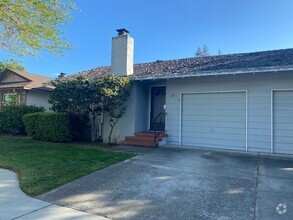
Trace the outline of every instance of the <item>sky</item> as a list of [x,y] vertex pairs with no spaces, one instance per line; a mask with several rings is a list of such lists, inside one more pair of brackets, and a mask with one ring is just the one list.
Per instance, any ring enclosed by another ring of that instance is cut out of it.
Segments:
[[193,57],[198,47],[207,46],[211,55],[217,55],[220,48],[222,54],[226,54],[269,50],[289,48],[293,48],[293,0],[122,0],[72,0],[79,10],[73,12],[73,20],[67,25],[61,27],[66,33],[66,39],[74,46],[61,57],[57,57],[47,52],[41,52],[39,57],[32,57],[18,58],[0,50],[0,60],[6,60],[12,58],[19,59],[26,68],[27,72],[54,77],[63,72],[69,75],[96,67],[110,65],[111,59],[111,38],[117,35],[115,29],[124,28],[129,30],[131,35],[135,40],[135,46],[134,59],[135,63],[142,63],[160,60],[166,60]]

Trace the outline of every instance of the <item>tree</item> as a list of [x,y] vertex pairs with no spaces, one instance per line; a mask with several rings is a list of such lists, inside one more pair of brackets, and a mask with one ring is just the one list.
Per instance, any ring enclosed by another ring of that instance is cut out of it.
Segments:
[[222,55],[222,53],[220,49],[218,51],[218,55]]
[[119,77],[115,77],[106,79],[110,79],[110,83],[108,84],[111,89],[114,93],[113,95],[109,96],[106,97],[106,102],[108,107],[107,111],[109,116],[110,116],[109,124],[111,128],[109,133],[108,140],[108,144],[111,144],[112,140],[112,135],[114,128],[116,125],[118,121],[125,113],[127,108],[126,103],[127,100],[130,95],[131,91],[132,85],[129,80],[129,78],[123,77],[124,78]]
[[203,53],[200,46],[197,50],[195,55],[198,57],[202,57],[203,55]]
[[0,62],[0,73],[1,73],[7,68],[14,70],[16,70],[25,71],[25,67],[17,61],[13,59],[9,59],[11,60],[6,60],[2,62]]
[[207,45],[204,45],[203,48],[202,53],[203,51],[203,56],[209,56],[208,48]]
[[197,57],[202,57],[209,56],[208,48],[207,45],[204,45],[202,50],[201,47],[198,48],[195,54]]
[[131,82],[128,77],[121,77],[113,75],[107,75],[103,77],[91,78],[80,76],[72,78],[57,79],[51,83],[55,88],[49,100],[52,105],[52,110],[59,112],[65,112],[81,114],[89,114],[92,119],[92,141],[97,140],[97,133],[96,118],[100,115],[109,114],[111,120],[118,119],[114,125],[109,122],[111,126],[111,136],[114,127],[119,119],[124,114],[126,109],[125,102],[130,94]]
[[64,112],[85,115],[90,114],[92,121],[92,141],[96,141],[97,137],[96,118],[103,112],[102,105],[101,93],[99,85],[97,81],[84,77],[79,76],[75,78],[67,78],[57,79],[51,83],[55,88],[48,101],[52,104],[52,110],[59,112]]
[[64,34],[60,25],[67,24],[71,17],[70,12],[75,8],[74,4],[67,0],[1,0],[0,5],[0,49],[19,55],[38,55],[38,53],[42,48],[56,54],[61,54],[69,45],[63,38]]

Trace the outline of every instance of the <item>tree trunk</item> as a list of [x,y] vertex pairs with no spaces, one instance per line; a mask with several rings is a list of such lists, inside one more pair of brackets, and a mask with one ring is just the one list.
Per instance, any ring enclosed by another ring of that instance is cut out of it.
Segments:
[[102,141],[103,139],[103,132],[104,118],[104,111],[101,112],[100,128],[100,137]]
[[118,121],[118,118],[116,118],[114,122],[113,118],[111,118],[109,122],[109,123],[111,127],[111,129],[109,135],[108,143],[110,146],[111,143],[111,139],[113,130]]
[[93,112],[92,114],[92,118],[91,129],[91,134],[92,132],[91,136],[92,142],[95,142],[96,140],[96,116]]

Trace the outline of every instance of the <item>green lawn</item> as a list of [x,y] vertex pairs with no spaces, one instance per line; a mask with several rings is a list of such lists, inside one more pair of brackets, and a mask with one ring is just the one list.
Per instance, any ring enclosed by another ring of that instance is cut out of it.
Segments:
[[127,159],[133,156],[133,154],[123,153],[116,153],[107,151],[100,148],[83,145],[58,143],[42,142],[36,141],[23,137],[0,137],[0,167],[12,170],[18,173],[20,180],[20,185],[22,190],[29,195],[33,196],[38,195],[86,175],[109,166],[116,163]]

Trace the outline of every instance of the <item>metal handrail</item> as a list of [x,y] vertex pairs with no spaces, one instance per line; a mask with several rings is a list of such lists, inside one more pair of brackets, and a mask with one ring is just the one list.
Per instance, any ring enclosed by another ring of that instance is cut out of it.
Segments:
[[[158,138],[161,133],[162,132],[155,129],[154,143],[156,143],[157,138]],[[162,114],[164,115],[168,114],[165,112],[161,112],[155,117],[154,122],[155,124],[157,120]]]

